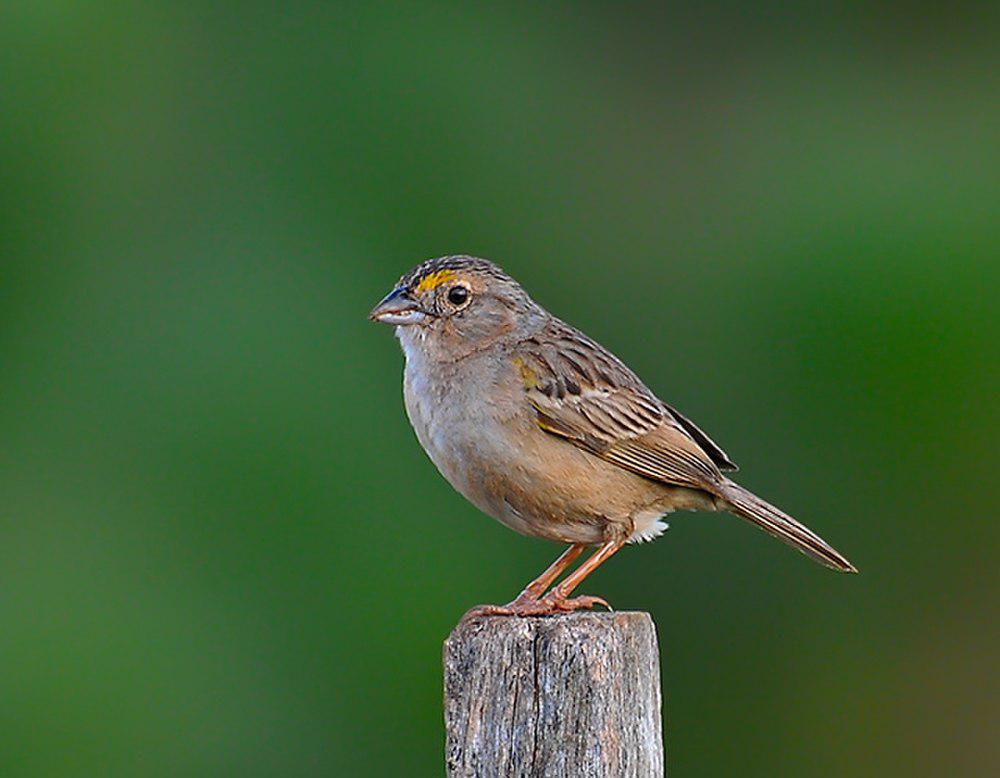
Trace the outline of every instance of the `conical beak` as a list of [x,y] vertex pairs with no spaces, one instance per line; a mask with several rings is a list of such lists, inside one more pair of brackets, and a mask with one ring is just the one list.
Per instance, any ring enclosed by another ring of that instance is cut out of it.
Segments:
[[377,321],[392,325],[401,326],[420,323],[426,320],[427,316],[420,308],[416,301],[412,299],[405,288],[397,288],[392,291],[376,305],[369,314],[369,318],[373,321]]

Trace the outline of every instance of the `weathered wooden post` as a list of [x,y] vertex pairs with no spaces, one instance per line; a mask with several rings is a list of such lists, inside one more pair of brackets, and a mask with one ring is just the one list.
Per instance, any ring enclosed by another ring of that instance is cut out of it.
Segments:
[[648,614],[640,612],[578,613],[548,617],[487,616],[462,620],[444,644],[444,693],[446,736],[446,765],[448,778],[576,778],[658,778],[664,774],[658,649],[654,624]]

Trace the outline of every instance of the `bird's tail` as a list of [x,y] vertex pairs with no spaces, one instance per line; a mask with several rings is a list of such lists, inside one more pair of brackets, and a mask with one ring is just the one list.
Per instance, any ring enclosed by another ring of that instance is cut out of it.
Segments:
[[734,482],[726,479],[718,492],[725,504],[721,507],[755,524],[767,532],[828,567],[841,572],[856,573],[857,569],[842,555],[816,534],[790,516]]

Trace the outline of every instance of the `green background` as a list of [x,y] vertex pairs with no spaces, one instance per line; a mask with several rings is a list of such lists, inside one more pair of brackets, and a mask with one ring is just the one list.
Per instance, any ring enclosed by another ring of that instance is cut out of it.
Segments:
[[998,758],[997,383],[1000,120],[997,5],[802,4],[790,15],[778,4],[412,4],[4,2],[0,36],[0,776],[430,776],[442,774],[440,643],[466,607],[510,599],[559,549],[518,536],[477,512],[443,481],[417,445],[401,408],[401,356],[389,329],[368,323],[366,312],[408,267],[430,256],[467,251],[500,261],[540,302],[616,351],[663,397],[703,425],[742,466],[742,481],[815,527],[862,569],[859,577],[836,576],[728,515],[678,515],[660,542],[623,551],[585,587],[621,608],[652,611],[661,635],[668,758],[673,776],[925,776],[994,774]]

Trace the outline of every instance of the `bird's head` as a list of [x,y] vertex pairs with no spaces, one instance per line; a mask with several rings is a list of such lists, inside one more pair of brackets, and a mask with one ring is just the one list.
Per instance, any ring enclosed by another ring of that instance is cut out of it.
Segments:
[[403,276],[392,291],[369,313],[370,319],[396,326],[398,335],[405,345],[412,343],[436,358],[455,359],[486,347],[532,324],[543,313],[516,281],[490,261],[458,254],[425,261]]

